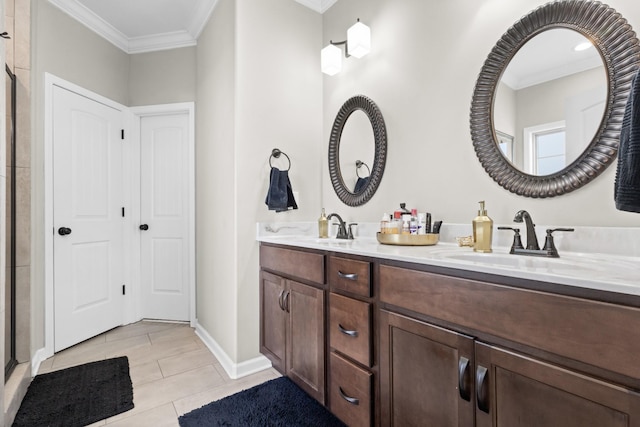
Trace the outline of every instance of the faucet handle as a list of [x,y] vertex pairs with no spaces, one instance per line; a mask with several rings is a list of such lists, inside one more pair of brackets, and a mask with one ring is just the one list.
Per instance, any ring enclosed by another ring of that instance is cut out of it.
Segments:
[[524,249],[521,239],[520,230],[519,228],[507,227],[501,226],[496,228],[499,230],[510,230],[514,231],[514,239],[510,250],[510,254],[514,254],[516,249]]
[[352,230],[352,226],[356,226],[359,224],[357,223],[349,223],[348,226],[348,233],[347,238],[353,240],[354,238],[353,232]]
[[557,231],[568,232],[572,232],[576,230],[573,228],[556,228],[554,229],[548,229],[546,230],[547,234],[553,233],[553,232]]
[[544,246],[542,250],[547,252],[547,255],[553,257],[559,257],[557,249],[555,246],[553,237],[552,233],[556,231],[568,232],[572,232],[575,230],[572,228],[558,228],[554,229],[546,229],[546,237]]

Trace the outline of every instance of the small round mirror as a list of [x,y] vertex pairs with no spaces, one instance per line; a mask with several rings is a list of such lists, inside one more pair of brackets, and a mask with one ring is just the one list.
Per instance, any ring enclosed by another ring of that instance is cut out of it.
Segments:
[[350,206],[359,206],[369,201],[378,188],[385,168],[387,145],[387,138],[386,127],[381,113],[376,104],[370,99],[362,95],[358,95],[351,98],[344,103],[334,120],[329,143],[328,162],[331,181],[333,187],[341,201]]

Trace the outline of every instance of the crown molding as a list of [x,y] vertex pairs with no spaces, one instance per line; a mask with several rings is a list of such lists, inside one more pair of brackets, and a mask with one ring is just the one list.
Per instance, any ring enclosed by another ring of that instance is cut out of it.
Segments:
[[208,21],[219,0],[198,2],[187,28],[183,31],[156,34],[142,37],[129,38],[76,0],[49,0],[49,2],[91,30],[128,54],[133,54],[193,46],[197,45],[197,39]]
[[328,9],[339,0],[294,0],[297,2],[321,14],[328,10]]
[[129,39],[127,53],[132,54],[150,52],[185,47],[193,46],[197,45],[197,41],[188,31],[178,31],[161,34],[156,34],[148,36],[138,37]]
[[74,0],[49,0],[50,3],[57,7],[68,15],[113,44],[122,50],[128,53],[129,39],[123,34],[83,5]]

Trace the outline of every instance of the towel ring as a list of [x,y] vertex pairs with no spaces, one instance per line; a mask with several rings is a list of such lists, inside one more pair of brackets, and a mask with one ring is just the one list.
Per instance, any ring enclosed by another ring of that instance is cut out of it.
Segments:
[[362,177],[359,175],[359,171],[362,166],[363,166],[367,169],[368,173],[367,177],[368,177],[371,175],[370,169],[367,164],[363,162],[360,160],[356,160],[356,174],[358,178],[366,178],[366,177]]
[[291,167],[291,162],[289,157],[287,154],[276,148],[274,148],[269,159],[269,166],[273,168],[272,164],[271,163],[272,158],[279,158],[281,154],[284,155],[287,159],[289,164],[287,169],[285,171],[289,171]]

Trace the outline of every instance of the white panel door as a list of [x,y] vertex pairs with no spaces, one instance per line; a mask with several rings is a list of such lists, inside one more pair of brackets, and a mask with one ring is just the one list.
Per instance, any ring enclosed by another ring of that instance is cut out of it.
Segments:
[[122,141],[120,137],[123,121],[122,112],[62,88],[53,87],[53,158],[54,290],[54,349],[58,351],[122,324],[123,314],[123,229],[122,206],[123,193],[122,170]]
[[143,318],[189,321],[189,200],[188,196],[189,156],[189,115],[179,114],[141,117],[141,198],[140,202],[141,264],[141,290]]

